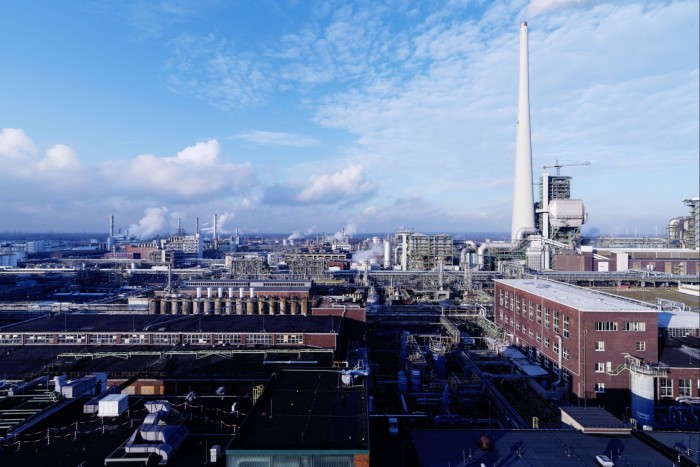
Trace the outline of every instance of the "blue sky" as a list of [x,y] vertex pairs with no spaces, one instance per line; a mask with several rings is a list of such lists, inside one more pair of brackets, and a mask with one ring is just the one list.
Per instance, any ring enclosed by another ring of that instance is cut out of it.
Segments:
[[669,218],[689,214],[682,200],[699,194],[699,9],[697,1],[588,1],[584,0],[464,1],[109,1],[58,2],[9,0],[0,17],[0,231],[107,231],[109,213],[116,215],[116,225],[144,237],[174,230],[178,216],[191,231],[198,215],[203,225],[219,212],[224,231],[261,232],[392,232],[400,226],[426,232],[510,231],[517,105],[519,22],[529,21],[530,91],[534,179],[546,164],[590,162],[589,166],[564,167],[561,173],[572,176],[572,196],[583,200],[590,217],[583,232],[662,234]]

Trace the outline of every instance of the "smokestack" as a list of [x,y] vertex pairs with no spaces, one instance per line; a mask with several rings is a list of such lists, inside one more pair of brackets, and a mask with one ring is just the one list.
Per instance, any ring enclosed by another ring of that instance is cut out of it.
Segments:
[[114,215],[112,214],[110,214],[109,229],[109,237],[114,237]]
[[218,217],[217,213],[214,213],[213,218],[213,248],[216,249],[218,248],[218,238],[217,225]]
[[198,237],[200,233],[199,222],[199,217],[196,217],[196,227],[195,232]]
[[177,224],[177,235],[181,235],[182,234],[182,230],[181,219],[182,218],[178,217]]
[[532,160],[529,100],[528,30],[527,22],[522,22],[520,29],[519,89],[517,126],[513,200],[512,224],[511,241],[521,240],[526,234],[535,232],[535,220],[533,191]]

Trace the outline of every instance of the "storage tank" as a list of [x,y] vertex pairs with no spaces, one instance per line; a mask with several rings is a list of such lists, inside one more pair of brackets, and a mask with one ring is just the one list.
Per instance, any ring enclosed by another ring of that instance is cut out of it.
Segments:
[[411,391],[416,392],[420,392],[422,387],[422,368],[416,366],[412,366],[410,370],[410,383]]
[[654,421],[654,395],[655,385],[653,376],[631,371],[631,417],[635,419],[641,425],[651,425]]
[[408,391],[408,379],[404,370],[400,370],[398,373],[398,389],[399,393],[407,393]]

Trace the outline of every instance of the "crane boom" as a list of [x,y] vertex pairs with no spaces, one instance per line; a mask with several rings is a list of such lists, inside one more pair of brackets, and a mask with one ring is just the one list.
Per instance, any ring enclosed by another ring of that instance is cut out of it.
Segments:
[[561,167],[575,166],[590,165],[591,165],[591,163],[587,161],[586,162],[568,163],[564,164],[560,164],[558,160],[555,160],[555,164],[553,165],[545,165],[544,164],[543,169],[552,168],[556,168],[557,172],[557,175],[560,175],[560,171]]

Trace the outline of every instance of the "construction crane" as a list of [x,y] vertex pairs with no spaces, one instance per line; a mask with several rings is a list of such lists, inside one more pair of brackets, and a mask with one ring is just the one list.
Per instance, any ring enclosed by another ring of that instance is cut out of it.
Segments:
[[591,163],[589,162],[569,163],[565,164],[560,164],[555,158],[555,164],[553,165],[547,165],[543,166],[543,169],[552,168],[556,168],[557,173],[557,176],[560,175],[560,171],[561,167],[574,166],[591,165]]

